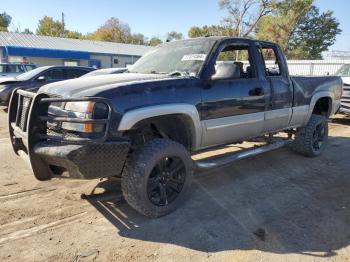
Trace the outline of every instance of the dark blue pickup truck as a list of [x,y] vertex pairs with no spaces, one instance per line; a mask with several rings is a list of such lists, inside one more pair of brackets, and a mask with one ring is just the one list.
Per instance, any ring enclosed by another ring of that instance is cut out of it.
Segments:
[[[288,143],[296,151],[308,157],[318,156],[324,149],[327,142],[328,132],[327,118],[339,110],[342,93],[342,79],[336,76],[318,77],[290,77],[284,56],[279,46],[273,43],[246,39],[222,37],[207,37],[166,43],[157,47],[139,60],[125,73],[82,78],[45,85],[36,93],[20,90],[13,92],[9,109],[9,132],[15,152],[29,160],[35,177],[40,180],[63,177],[90,179],[106,177],[120,177],[123,194],[127,202],[140,213],[150,217],[163,216],[175,210],[185,199],[189,191],[194,170],[214,168],[237,160],[281,147]],[[260,147],[254,147],[213,159],[192,160],[191,155],[215,147],[259,138],[266,142]],[[285,136],[274,136],[279,132],[285,132]]]

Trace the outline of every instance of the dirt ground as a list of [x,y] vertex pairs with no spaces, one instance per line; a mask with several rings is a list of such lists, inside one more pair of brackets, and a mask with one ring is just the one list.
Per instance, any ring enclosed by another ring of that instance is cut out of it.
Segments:
[[196,175],[191,196],[184,206],[168,216],[153,221],[138,214],[129,207],[121,197],[118,183],[104,180],[84,181],[59,180],[55,179],[47,182],[36,181],[25,163],[12,152],[7,134],[6,113],[0,112],[0,261],[270,261],[350,261],[350,120],[343,117],[334,119],[331,125],[329,146],[320,158],[310,159],[298,155],[285,148],[237,162],[229,166]]

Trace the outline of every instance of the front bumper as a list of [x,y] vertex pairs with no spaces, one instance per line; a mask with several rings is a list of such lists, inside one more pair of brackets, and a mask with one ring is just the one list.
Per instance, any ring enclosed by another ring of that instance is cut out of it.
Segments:
[[90,179],[114,176],[118,176],[122,171],[129,148],[129,142],[107,142],[98,144],[76,145],[55,144],[48,142],[39,142],[34,147],[34,153],[41,157],[50,168],[53,173],[52,176],[60,176],[78,179]]
[[[48,116],[48,104],[60,102],[77,101],[77,99],[71,99],[49,98],[43,94],[37,94],[21,90],[16,90],[12,95],[9,107],[9,131],[14,151],[22,157],[27,159],[31,167],[36,178],[40,180],[47,180],[53,177],[64,177],[78,179],[93,179],[120,175],[124,166],[129,150],[130,145],[128,141],[119,137],[114,137],[109,131],[109,126],[111,115],[111,107],[108,119],[88,120],[83,120],[94,123],[95,121],[106,123],[105,131],[101,137],[94,139],[74,137],[58,137],[48,133],[47,121],[71,122],[84,121],[75,119],[58,117],[54,118]],[[103,100],[103,98],[84,98],[78,101],[85,101],[89,99],[97,101]]]

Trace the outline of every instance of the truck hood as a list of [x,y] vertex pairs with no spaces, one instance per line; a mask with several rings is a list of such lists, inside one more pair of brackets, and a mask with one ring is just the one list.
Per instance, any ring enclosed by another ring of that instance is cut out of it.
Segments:
[[101,92],[109,89],[113,89],[122,86],[139,83],[162,79],[170,78],[168,75],[152,74],[124,73],[122,74],[116,74],[95,76],[93,77],[80,78],[69,80],[52,83],[44,86],[39,89],[38,93],[45,93],[60,96],[66,98],[72,97],[76,97],[93,96]]

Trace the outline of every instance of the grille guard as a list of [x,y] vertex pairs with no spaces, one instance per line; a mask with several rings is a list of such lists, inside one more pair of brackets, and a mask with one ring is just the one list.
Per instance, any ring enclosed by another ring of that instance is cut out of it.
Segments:
[[[108,100],[104,98],[95,97],[73,98],[51,98],[46,94],[39,94],[27,91],[17,89],[12,92],[8,110],[8,125],[11,142],[15,153],[25,159],[30,164],[36,178],[40,180],[46,180],[52,178],[52,173],[49,167],[41,157],[34,152],[34,148],[37,143],[48,141],[54,143],[61,143],[83,145],[93,143],[102,143],[106,141],[108,137],[111,122],[112,108]],[[48,116],[48,107],[50,103],[59,102],[79,102],[82,101],[103,102],[109,107],[108,119],[87,119],[79,120],[70,118],[62,117],[53,118]],[[105,123],[105,130],[102,137],[97,138],[81,138],[77,137],[73,138],[50,136],[47,133],[47,121],[67,122],[98,123]],[[29,105],[23,105],[24,98],[29,100]]]

